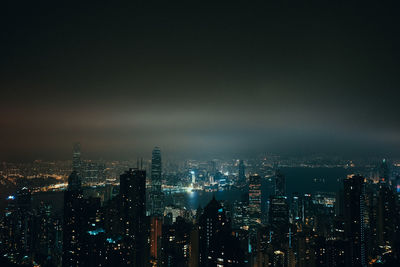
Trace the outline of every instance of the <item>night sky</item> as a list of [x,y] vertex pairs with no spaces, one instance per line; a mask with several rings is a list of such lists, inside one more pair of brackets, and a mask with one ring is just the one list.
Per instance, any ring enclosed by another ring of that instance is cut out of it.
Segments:
[[383,155],[400,156],[400,8],[391,1],[286,1],[209,3],[204,1],[189,1],[142,4],[137,1],[128,5],[98,1],[93,4],[70,1],[13,1],[0,7],[0,89],[0,160],[70,159],[73,142],[80,141],[86,158],[122,159],[140,156],[149,157],[152,147],[158,145],[167,155],[191,157],[203,156],[250,155],[265,152],[292,154],[324,153],[347,156]]

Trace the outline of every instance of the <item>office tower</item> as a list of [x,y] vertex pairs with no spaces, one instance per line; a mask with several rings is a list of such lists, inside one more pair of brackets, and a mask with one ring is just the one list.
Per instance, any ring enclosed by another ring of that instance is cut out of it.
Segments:
[[214,198],[214,197],[204,209],[204,211],[199,220],[199,266],[244,266],[244,255],[238,239],[231,235],[231,231],[230,222],[226,216],[224,207]]
[[80,174],[81,170],[81,147],[80,143],[75,143],[73,146],[73,157],[72,166],[72,170]]
[[143,170],[133,169],[131,168],[120,176],[120,202],[121,218],[123,230],[123,238],[124,248],[123,250],[124,264],[135,266],[144,266],[148,258],[147,252],[148,226],[146,215],[146,172]]
[[298,192],[294,192],[292,196],[291,206],[291,210],[290,215],[292,223],[295,223],[302,220],[302,206],[300,196]]
[[287,236],[284,234],[288,233],[289,229],[289,210],[287,202],[286,197],[282,196],[271,196],[270,198],[269,217],[269,224],[271,228],[274,233],[280,236]]
[[285,176],[278,170],[277,169],[275,176],[275,195],[278,196],[285,196],[286,194],[286,185]]
[[255,175],[250,175],[249,180],[249,210],[250,228],[255,227],[261,223],[261,177],[257,174],[253,174]]
[[191,173],[191,185],[193,186],[196,182],[196,176],[194,171],[189,172]]
[[151,177],[153,185],[161,185],[162,164],[161,159],[161,152],[159,148],[160,147],[155,147],[152,152],[151,172]]
[[105,165],[100,163],[89,161],[81,163],[81,167],[82,175],[84,183],[93,184],[101,182],[104,182],[105,178],[104,172],[105,168]]
[[344,180],[344,204],[345,208],[344,212],[345,230],[345,236],[349,243],[349,252],[347,256],[347,263],[353,266],[366,266],[364,231],[364,178],[357,175],[353,175]]
[[232,220],[232,225],[234,229],[243,229],[248,230],[249,226],[249,215],[248,200],[244,201],[236,201],[233,203]]
[[213,176],[213,178],[216,174],[217,170],[217,166],[215,161],[210,161],[209,164],[209,168],[210,176]]
[[238,184],[241,185],[245,184],[246,183],[245,170],[245,166],[243,160],[240,160],[238,166]]
[[163,214],[164,200],[164,196],[162,190],[162,169],[161,152],[159,148],[155,147],[152,152],[151,171],[151,187],[149,196],[150,206],[150,216],[162,216]]

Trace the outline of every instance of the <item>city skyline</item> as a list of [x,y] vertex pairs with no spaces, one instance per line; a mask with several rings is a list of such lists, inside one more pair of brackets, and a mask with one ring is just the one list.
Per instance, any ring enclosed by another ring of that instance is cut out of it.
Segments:
[[[400,216],[400,164],[384,159],[373,164],[367,162],[356,165],[351,161],[322,159],[293,161],[289,159],[284,165],[278,166],[273,158],[238,159],[205,161],[187,160],[182,165],[163,161],[160,147],[154,147],[151,160],[144,165],[138,159],[136,169],[133,162],[97,162],[82,160],[80,143],[73,143],[70,161],[59,170],[56,163],[38,161],[28,165],[3,163],[1,167],[0,210],[0,248],[2,255],[0,263],[6,266],[82,266],[176,266],[244,267],[349,266],[395,266],[400,258],[399,230]],[[34,172],[37,176],[26,176]]]
[[11,267],[125,267],[392,267],[400,265],[400,1],[384,0],[367,0],[179,1],[77,1],[21,1],[3,3],[0,12],[0,267]]

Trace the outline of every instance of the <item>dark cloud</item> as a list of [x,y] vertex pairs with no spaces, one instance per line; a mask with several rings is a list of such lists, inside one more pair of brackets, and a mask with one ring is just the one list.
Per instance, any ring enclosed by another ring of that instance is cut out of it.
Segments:
[[168,3],[148,5],[136,3],[124,6],[113,3],[82,4],[27,1],[25,5],[15,3],[2,7],[0,67],[1,107],[0,158],[64,158],[69,156],[71,142],[79,139],[91,156],[120,158],[146,154],[156,144],[173,154],[194,155],[257,153],[263,151],[290,153],[307,153],[322,152],[344,154],[398,153],[400,147],[398,117],[400,48],[398,6],[390,1],[354,3],[350,1],[313,1],[279,4],[274,3],[252,4],[248,3],[210,4],[205,3],[177,4]]

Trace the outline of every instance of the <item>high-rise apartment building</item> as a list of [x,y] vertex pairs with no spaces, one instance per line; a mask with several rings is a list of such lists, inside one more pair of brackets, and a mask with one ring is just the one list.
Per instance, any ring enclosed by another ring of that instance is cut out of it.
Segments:
[[358,175],[353,175],[344,180],[344,206],[345,236],[349,243],[349,253],[347,258],[348,262],[352,266],[366,266],[365,243],[364,230],[365,232],[364,221],[364,178]]
[[134,169],[131,168],[120,176],[120,199],[121,219],[123,223],[123,239],[124,247],[123,251],[124,257],[124,263],[133,266],[145,266],[148,255],[147,251],[148,227],[148,221],[146,215],[146,173],[144,170]]

